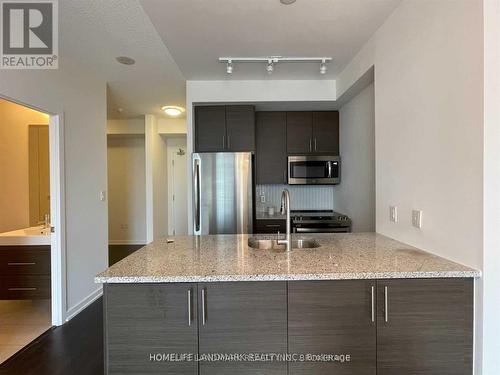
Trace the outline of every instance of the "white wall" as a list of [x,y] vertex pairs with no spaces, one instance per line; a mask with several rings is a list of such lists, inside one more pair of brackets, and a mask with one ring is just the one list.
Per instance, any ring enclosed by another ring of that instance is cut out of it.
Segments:
[[349,216],[352,220],[352,232],[375,232],[375,138],[374,85],[371,84],[340,108],[340,134],[341,176],[341,184],[335,187],[334,196],[335,210]]
[[[444,257],[481,269],[483,265],[483,106],[483,11],[481,1],[458,0],[454,1],[434,1],[404,0],[341,74],[337,80],[338,96],[342,95],[363,73],[374,65],[375,71],[376,223],[378,232],[433,252]],[[478,374],[481,366],[482,319],[476,319],[476,352],[475,365]],[[423,209],[423,228],[419,230],[411,227],[411,209]],[[389,205],[398,205],[399,223],[389,223]],[[476,285],[477,296],[476,313],[480,317],[482,313],[480,284]]]
[[145,142],[144,135],[108,135],[108,200],[109,244],[146,244],[146,205],[145,176]]
[[500,374],[500,341],[499,337],[500,325],[500,224],[500,87],[500,2],[496,0],[484,0],[484,7],[484,160],[484,260],[483,277],[484,293],[483,297],[484,305],[483,323],[484,327],[483,350],[483,375],[493,375]]
[[143,117],[139,118],[127,119],[107,119],[107,134],[140,134],[145,135],[145,121]]
[[94,283],[93,279],[95,275],[107,267],[107,202],[99,201],[99,190],[106,190],[107,183],[106,160],[106,87],[104,82],[71,61],[61,58],[58,70],[0,70],[0,95],[34,106],[43,111],[62,115],[62,122],[64,129],[64,135],[66,226],[66,310],[71,312],[81,307],[88,297],[94,296],[101,286]]

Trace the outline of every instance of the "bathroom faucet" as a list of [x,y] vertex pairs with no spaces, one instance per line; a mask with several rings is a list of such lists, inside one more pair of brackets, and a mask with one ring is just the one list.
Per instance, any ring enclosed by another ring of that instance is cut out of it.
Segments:
[[284,189],[281,196],[281,205],[280,212],[283,216],[286,212],[286,235],[285,240],[278,240],[278,244],[285,244],[287,252],[291,251],[292,247],[291,238],[291,230],[290,207],[290,194],[288,190]]

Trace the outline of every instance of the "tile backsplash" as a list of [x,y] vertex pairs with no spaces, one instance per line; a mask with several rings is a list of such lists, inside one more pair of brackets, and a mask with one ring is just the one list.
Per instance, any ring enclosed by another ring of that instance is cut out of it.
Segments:
[[[334,209],[334,186],[307,185],[303,186],[299,185],[256,185],[256,208],[257,212],[263,212],[267,210],[267,207],[272,206],[278,211],[280,206],[282,190],[286,188],[290,191],[291,203],[291,210],[304,210],[304,209],[319,210]],[[261,196],[265,196],[265,202],[261,203]]]

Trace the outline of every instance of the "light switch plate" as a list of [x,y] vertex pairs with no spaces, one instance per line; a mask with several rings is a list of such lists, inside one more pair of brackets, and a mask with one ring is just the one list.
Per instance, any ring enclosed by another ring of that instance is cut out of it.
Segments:
[[265,195],[260,195],[260,201],[261,203],[265,203],[266,199],[265,200]]
[[422,226],[422,211],[420,210],[412,210],[412,225],[415,227],[420,229]]
[[395,222],[396,223],[398,219],[397,212],[397,206],[390,206],[390,218],[389,218],[391,222]]

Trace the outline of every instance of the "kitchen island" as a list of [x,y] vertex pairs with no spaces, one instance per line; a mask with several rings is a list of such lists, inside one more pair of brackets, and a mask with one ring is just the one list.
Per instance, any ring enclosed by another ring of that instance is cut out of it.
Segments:
[[414,374],[459,375],[472,373],[473,282],[480,272],[374,233],[360,234],[320,234],[312,236],[321,244],[318,248],[296,249],[291,252],[254,249],[248,246],[248,235],[179,236],[156,241],[114,265],[96,277],[96,282],[104,284],[104,308],[106,332],[106,374],[330,374]]

